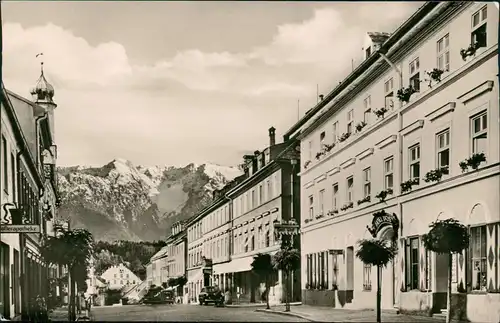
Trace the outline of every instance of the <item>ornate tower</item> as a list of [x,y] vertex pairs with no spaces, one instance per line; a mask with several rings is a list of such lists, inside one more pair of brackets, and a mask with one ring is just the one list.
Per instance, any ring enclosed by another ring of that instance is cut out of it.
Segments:
[[47,112],[49,121],[52,140],[55,141],[55,128],[54,111],[57,106],[53,99],[55,93],[54,88],[46,79],[44,75],[43,62],[41,62],[41,74],[35,86],[31,91],[31,94],[35,103],[44,108]]

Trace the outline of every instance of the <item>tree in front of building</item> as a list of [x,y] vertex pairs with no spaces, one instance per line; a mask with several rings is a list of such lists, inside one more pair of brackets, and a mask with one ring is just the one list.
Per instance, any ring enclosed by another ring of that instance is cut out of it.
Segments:
[[422,236],[425,249],[441,254],[447,254],[449,259],[448,264],[447,299],[447,311],[446,322],[449,323],[451,318],[451,294],[452,272],[452,266],[453,254],[461,254],[469,245],[469,235],[467,227],[451,217],[450,219],[436,221],[430,224],[430,231]]
[[85,229],[79,229],[67,230],[58,226],[53,229],[57,232],[55,237],[48,236],[43,242],[40,250],[43,258],[46,263],[67,266],[69,275],[68,279],[70,292],[68,312],[70,322],[76,320],[75,303],[76,289],[81,290],[85,286],[85,282],[87,278],[87,269],[89,268],[93,250],[93,238],[91,233]]
[[251,265],[253,273],[255,273],[256,277],[258,278],[260,283],[265,283],[265,290],[266,308],[270,310],[269,301],[269,293],[271,281],[270,279],[274,269],[272,261],[272,256],[269,254],[261,254],[259,253],[253,257],[253,261]]
[[286,246],[277,252],[273,257],[274,268],[283,272],[286,276],[283,282],[284,289],[285,303],[285,311],[288,312],[290,311],[290,294],[289,296],[291,281],[291,273],[299,269],[300,269],[300,253],[297,249]]
[[356,251],[356,255],[364,264],[378,267],[377,268],[377,291],[376,306],[377,322],[381,322],[381,295],[382,273],[382,268],[387,266],[388,263],[394,259],[397,253],[397,250],[393,242],[388,240],[374,239],[365,239],[358,242],[359,246],[358,250]]

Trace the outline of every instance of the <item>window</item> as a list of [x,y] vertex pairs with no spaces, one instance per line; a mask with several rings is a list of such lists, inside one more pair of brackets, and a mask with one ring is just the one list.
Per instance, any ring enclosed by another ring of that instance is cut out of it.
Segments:
[[347,120],[348,118],[347,129],[347,133],[351,134],[352,133],[353,123],[353,109],[352,109],[348,111],[348,115]]
[[265,246],[268,247],[270,246],[270,231],[268,230],[266,231],[265,240]]
[[325,131],[323,131],[322,133],[321,131],[320,138],[320,146],[322,146],[326,135]]
[[309,219],[313,219],[314,215],[314,199],[312,194],[310,197],[309,195]]
[[480,153],[487,153],[487,113],[488,112],[484,111],[476,115],[471,118],[471,137],[472,141],[471,145],[473,154]]
[[120,285],[123,285],[123,280],[120,280]]
[[411,289],[419,289],[419,273],[420,269],[419,264],[419,237],[409,238],[409,242],[406,247],[408,252],[406,253],[408,266],[407,271],[407,286]]
[[325,190],[324,189],[319,191],[319,214],[322,215],[324,214],[324,194]]
[[267,180],[267,199],[269,200],[273,197],[272,190],[271,181],[269,180]]
[[337,142],[337,140],[339,137],[339,128],[338,121],[336,121],[333,125],[333,143]]
[[347,202],[352,202],[353,200],[353,189],[354,183],[352,175],[351,177],[347,178]]
[[449,129],[447,129],[436,135],[437,147],[437,166],[438,168],[447,167],[449,166],[450,148],[449,139],[450,141],[450,136]]
[[337,205],[338,187],[338,183],[336,183],[332,185],[332,207],[333,209],[337,209]]
[[393,188],[393,158],[392,156],[384,160],[384,189]]
[[486,24],[487,16],[487,5],[472,15],[472,25],[471,40],[471,44],[476,44],[480,47],[487,47],[487,22]]
[[371,54],[371,46],[370,46],[365,50],[366,56],[367,59]]
[[251,251],[255,250],[255,238],[252,234],[251,241]]
[[449,34],[447,34],[437,41],[437,68],[444,71],[449,71],[450,56],[449,49]]
[[256,199],[255,190],[252,190],[251,195],[251,204],[250,208],[252,208],[256,207]]
[[486,226],[479,227],[475,227],[471,228],[471,257],[472,265],[471,263],[472,275],[472,290],[486,291],[487,287],[487,245]]
[[14,154],[11,153],[11,182],[12,194],[13,198],[15,198],[16,192],[16,171],[15,162],[15,158]]
[[372,266],[369,264],[363,264],[363,290],[367,291],[371,291],[372,286],[371,285],[371,272]]
[[394,106],[394,91],[393,78],[390,78],[390,79],[386,81],[384,85],[385,103],[385,107],[388,111],[392,109]]
[[263,187],[261,184],[259,187],[259,202],[261,205],[264,201],[264,198]]
[[309,141],[308,144],[308,154],[309,158],[307,159],[312,160],[312,153],[313,145],[312,141]]
[[4,136],[2,134],[2,152],[3,168],[2,166],[3,172],[2,171],[3,179],[3,183],[4,189],[7,193],[8,191],[8,159],[7,146],[7,142]]
[[370,196],[371,192],[371,168],[367,168],[363,170],[363,178],[364,184],[363,188],[364,192],[364,197],[366,197]]
[[409,76],[410,74],[409,85],[417,92],[421,91],[420,90],[420,76],[419,67],[420,67],[419,63],[419,59],[418,57],[411,62],[410,61],[409,68]]
[[412,180],[419,180],[420,176],[420,144],[417,144],[409,148],[409,179]]
[[371,110],[371,96],[369,96],[364,99],[364,112],[363,121],[367,124],[368,124],[370,120]]

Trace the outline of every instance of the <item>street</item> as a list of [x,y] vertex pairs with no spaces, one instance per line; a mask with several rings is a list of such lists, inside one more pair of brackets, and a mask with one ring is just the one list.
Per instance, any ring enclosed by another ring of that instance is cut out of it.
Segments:
[[278,321],[283,322],[308,322],[307,320],[275,314],[269,313],[256,312],[254,307],[242,308],[216,308],[212,306],[184,305],[171,305],[164,304],[160,305],[133,305],[109,307],[92,307],[92,313],[94,321],[169,321],[176,322],[185,321],[214,322],[220,321],[231,322],[274,322]]

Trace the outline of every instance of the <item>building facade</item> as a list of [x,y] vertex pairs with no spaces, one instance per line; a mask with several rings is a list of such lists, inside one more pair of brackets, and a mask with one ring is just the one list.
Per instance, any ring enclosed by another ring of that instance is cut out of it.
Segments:
[[128,285],[135,285],[139,284],[143,281],[137,276],[128,268],[123,264],[118,264],[120,265],[115,265],[107,269],[100,277],[105,280],[108,285],[110,289],[121,289]]
[[151,259],[152,269],[151,267],[152,275],[152,284],[160,287],[163,283],[167,283],[168,279],[168,246],[165,246],[158,251]]
[[29,314],[29,309],[35,297],[39,295],[46,298],[59,296],[60,288],[50,284],[51,279],[59,277],[61,273],[58,267],[44,265],[39,252],[42,236],[55,234],[52,229],[59,201],[56,182],[55,166],[57,155],[54,132],[54,110],[56,106],[53,100],[54,88],[46,81],[42,68],[42,73],[33,90],[34,102],[7,90],[2,82],[1,121],[1,179],[2,183],[1,202],[1,224],[30,224],[39,227],[39,233],[1,233],[1,260],[0,279],[2,283],[0,299],[2,315],[8,318],[12,318],[20,314],[27,318]]
[[[261,152],[257,151],[252,155],[244,156],[244,164],[245,174],[237,178],[215,194],[212,204],[190,220],[188,224],[188,276],[188,284],[192,300],[195,301],[200,289],[205,286],[216,285],[225,291],[230,291],[234,302],[260,302],[265,289],[250,271],[254,256],[260,253],[275,254],[280,248],[280,242],[275,234],[274,227],[275,222],[292,218],[298,219],[300,215],[299,198],[300,185],[298,175],[299,168],[291,160],[299,160],[298,145],[294,140],[276,145],[275,138],[275,128],[269,129],[270,145]],[[269,297],[271,303],[282,302],[282,273],[275,271]],[[292,300],[300,300],[300,270],[293,274]],[[301,247],[297,236],[293,246]]]
[[[500,216],[498,211],[500,182],[499,151],[498,60],[498,10],[494,3],[428,2],[391,35],[371,33],[365,51],[365,61],[357,68],[286,134],[301,139],[302,261],[302,302],[306,304],[321,304],[337,307],[372,308],[376,290],[376,270],[362,263],[355,255],[358,240],[373,237],[368,228],[378,211],[396,217],[398,226],[388,226],[377,234],[380,239],[398,238],[398,258],[382,272],[382,308],[438,313],[446,309],[447,258],[424,249],[422,235],[428,232],[430,223],[439,219],[454,218],[468,226],[470,231],[470,249],[452,259],[452,317],[481,322],[498,322],[500,318],[499,244]],[[476,171],[462,162],[470,158],[480,158],[482,153],[486,158]]]
[[[167,273],[168,279],[174,278],[175,279],[183,278],[187,279],[187,270],[186,266],[187,256],[187,234],[185,224],[182,220],[178,222],[174,223],[171,229],[171,235],[166,240],[168,250],[167,265]],[[187,285],[181,286],[169,286],[175,289],[177,296],[181,298],[187,304]],[[186,296],[185,299],[181,297]]]

